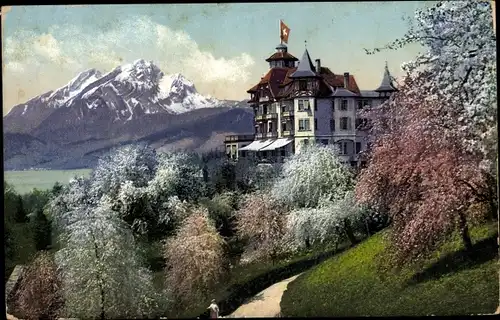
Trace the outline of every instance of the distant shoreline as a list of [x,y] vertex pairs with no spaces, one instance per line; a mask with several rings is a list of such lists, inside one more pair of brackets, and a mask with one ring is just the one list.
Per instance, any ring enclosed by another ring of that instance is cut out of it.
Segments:
[[45,168],[31,168],[27,169],[8,169],[3,171],[6,172],[14,172],[33,171],[67,171],[86,170],[91,170],[94,168],[75,168],[65,169],[61,169],[53,168],[55,169]]
[[81,169],[68,169],[64,170],[50,169],[37,169],[15,170],[4,171],[4,180],[16,190],[20,194],[25,194],[30,192],[34,189],[43,190],[48,190],[52,188],[56,182],[63,185],[68,184],[70,180],[77,176],[89,177],[93,169],[83,168]]

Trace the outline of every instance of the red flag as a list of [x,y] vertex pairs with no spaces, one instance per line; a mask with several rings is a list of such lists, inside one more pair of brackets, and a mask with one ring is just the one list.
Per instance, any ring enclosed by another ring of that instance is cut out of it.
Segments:
[[288,39],[290,31],[290,29],[281,19],[280,22],[280,38],[282,42],[287,43],[288,43]]

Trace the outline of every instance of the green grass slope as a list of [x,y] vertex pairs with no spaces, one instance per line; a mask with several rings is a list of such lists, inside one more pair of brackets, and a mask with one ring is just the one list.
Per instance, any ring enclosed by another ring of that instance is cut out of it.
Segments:
[[387,231],[377,234],[355,247],[322,263],[301,276],[289,285],[281,301],[282,314],[287,317],[336,316],[399,316],[484,314],[494,312],[498,304],[498,259],[496,241],[496,223],[472,228],[471,235],[474,242],[475,257],[471,259],[465,256],[460,240],[457,236],[443,244],[438,252],[420,268],[407,268],[398,273],[390,271],[381,272],[377,265],[383,261],[382,253],[387,244],[386,239]]

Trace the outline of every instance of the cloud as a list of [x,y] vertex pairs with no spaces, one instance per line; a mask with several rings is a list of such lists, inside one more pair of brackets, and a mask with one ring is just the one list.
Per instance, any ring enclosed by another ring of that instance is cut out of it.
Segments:
[[[174,30],[165,25],[159,24],[144,16],[124,19],[117,23],[109,24],[105,27],[80,27],[73,25],[52,25],[45,34],[20,29],[6,39],[4,48],[4,113],[13,106],[41,93],[57,88],[65,84],[80,72],[92,68],[107,72],[118,66],[141,58],[154,61],[166,74],[181,73],[194,82],[199,91],[204,94],[209,94],[222,99],[241,99],[246,97],[246,89],[252,85],[252,69],[255,63],[254,59],[247,53],[242,53],[236,56],[221,56],[200,48],[194,39],[182,30]],[[20,89],[25,94],[19,95]]]

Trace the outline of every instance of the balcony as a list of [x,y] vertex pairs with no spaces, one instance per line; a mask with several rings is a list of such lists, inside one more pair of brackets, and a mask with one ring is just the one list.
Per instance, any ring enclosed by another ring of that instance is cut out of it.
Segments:
[[255,135],[255,139],[261,139],[265,138],[266,134],[264,133],[258,133],[256,134]]
[[259,121],[268,120],[276,119],[277,117],[277,113],[268,113],[266,114],[259,114],[255,115],[255,121]]
[[226,136],[225,138],[225,142],[230,142],[249,141],[253,141],[255,136],[252,134],[244,134],[240,135],[234,135]]
[[267,96],[263,96],[265,97],[259,97],[259,102],[265,102],[269,101],[269,97]]
[[282,134],[283,137],[290,137],[294,136],[294,130],[286,130],[288,131],[283,131]]
[[282,117],[290,117],[294,116],[294,111],[283,111],[282,113]]

